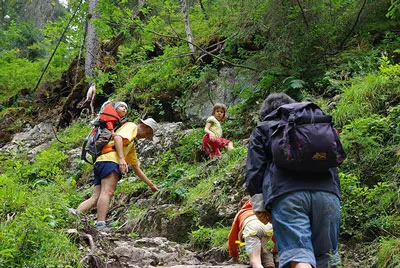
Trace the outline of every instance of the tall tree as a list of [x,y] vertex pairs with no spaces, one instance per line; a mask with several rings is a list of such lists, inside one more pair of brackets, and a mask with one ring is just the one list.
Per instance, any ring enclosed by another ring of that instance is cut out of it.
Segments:
[[188,7],[186,0],[180,0],[184,21],[185,29],[187,37],[188,44],[191,51],[191,52],[195,53],[195,48],[193,44],[193,36],[190,24],[189,14]]
[[85,75],[88,77],[94,77],[94,68],[96,65],[99,44],[95,27],[91,21],[99,17],[99,15],[96,10],[97,6],[98,0],[89,0],[88,19],[87,35],[86,42],[86,47],[85,70]]

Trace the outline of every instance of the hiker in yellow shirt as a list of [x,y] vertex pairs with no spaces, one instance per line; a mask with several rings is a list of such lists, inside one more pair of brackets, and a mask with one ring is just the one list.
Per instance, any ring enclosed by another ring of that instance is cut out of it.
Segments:
[[118,181],[123,175],[128,172],[128,164],[131,164],[134,172],[142,181],[148,185],[153,192],[157,192],[158,188],[150,181],[140,168],[134,144],[134,140],[143,138],[152,139],[158,127],[157,122],[151,118],[140,120],[138,125],[131,122],[127,122],[118,129],[113,139],[102,149],[102,153],[97,159],[94,166],[94,183],[95,187],[92,196],[83,202],[78,206],[77,211],[81,213],[85,213],[97,206],[97,217],[96,226],[99,231],[108,231],[105,221],[111,199],[113,196]]

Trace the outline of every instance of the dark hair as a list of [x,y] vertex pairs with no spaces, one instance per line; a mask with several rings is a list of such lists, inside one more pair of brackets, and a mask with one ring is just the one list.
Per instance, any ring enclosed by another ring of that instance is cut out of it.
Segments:
[[247,195],[243,197],[240,201],[238,205],[238,210],[240,210],[247,201],[251,199],[250,195]]
[[264,101],[261,108],[260,113],[260,118],[262,122],[266,116],[273,111],[282,105],[296,102],[291,97],[284,93],[271,93]]
[[214,115],[216,110],[216,109],[220,108],[224,110],[224,117],[222,118],[223,120],[227,118],[227,108],[225,104],[221,103],[216,103],[213,107],[212,111],[212,115]]

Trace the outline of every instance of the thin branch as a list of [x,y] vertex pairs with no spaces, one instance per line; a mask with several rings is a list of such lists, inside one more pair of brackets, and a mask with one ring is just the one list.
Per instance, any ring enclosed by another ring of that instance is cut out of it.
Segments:
[[254,68],[247,66],[239,64],[234,63],[223,58],[213,54],[205,50],[201,47],[194,43],[190,42],[187,40],[183,38],[181,38],[177,36],[168,35],[155,32],[151,30],[147,30],[150,32],[156,35],[163,37],[179,39],[179,40],[184,41],[191,44],[203,52],[215,58],[219,59],[219,60],[228,64],[232,66],[244,68],[257,72],[258,72],[258,70]]
[[339,51],[340,50],[343,48],[344,44],[349,37],[352,33],[357,25],[360,18],[362,12],[365,7],[366,3],[367,0],[364,0],[363,3],[363,4],[359,11],[356,19],[351,29],[345,37],[341,43],[339,47]]
[[64,29],[53,52],[44,69],[42,72],[40,77],[34,89],[35,90],[37,89],[41,81],[55,54],[61,42],[64,37],[67,30],[68,30],[69,26],[82,5],[82,1],[84,0],[81,0],[78,4],[78,5],[75,11],[71,17],[67,25]]
[[300,0],[296,0],[298,5],[300,8],[304,22],[305,22],[307,30],[309,30],[310,26],[309,28],[309,24],[305,15],[304,9],[303,8],[300,2],[298,1]]
[[79,70],[79,66],[82,53],[85,44],[87,31],[88,25],[88,20],[86,19],[85,21],[84,34],[82,39],[80,48],[77,62],[76,67],[75,77],[74,81],[74,85],[78,84],[77,83],[78,76]]
[[55,137],[57,140],[59,142],[63,144],[67,144],[67,143],[62,141],[58,138],[57,133],[54,126],[52,124],[52,129],[54,133]]

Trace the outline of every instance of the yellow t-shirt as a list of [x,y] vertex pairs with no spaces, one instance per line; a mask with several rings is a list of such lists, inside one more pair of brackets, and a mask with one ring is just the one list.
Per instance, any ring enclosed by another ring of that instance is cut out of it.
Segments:
[[[139,163],[134,145],[134,141],[137,135],[137,125],[131,122],[127,122],[116,131],[116,134],[122,137],[123,141],[123,152],[125,159],[128,164],[134,165],[138,165]],[[96,162],[105,161],[111,161],[119,164],[119,158],[116,151],[112,151],[101,155],[97,158]],[[114,140],[112,139],[108,144],[114,145]]]
[[206,123],[211,123],[210,130],[212,132],[218,137],[222,137],[222,128],[220,122],[213,116],[211,116],[207,118]]

